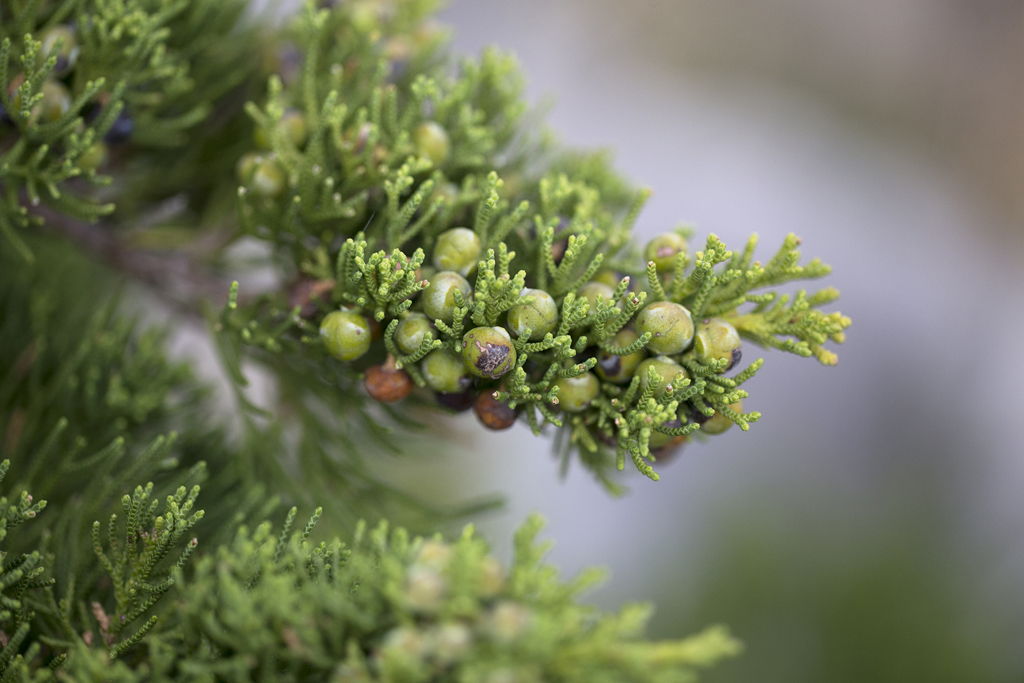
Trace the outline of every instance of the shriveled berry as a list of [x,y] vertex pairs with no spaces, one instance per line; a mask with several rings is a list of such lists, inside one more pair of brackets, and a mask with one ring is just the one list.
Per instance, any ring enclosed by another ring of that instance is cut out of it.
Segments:
[[471,379],[462,357],[446,349],[437,349],[428,354],[421,363],[421,371],[428,386],[435,391],[443,393],[460,393],[468,389],[471,383]]
[[475,327],[465,334],[462,343],[462,356],[466,366],[472,374],[485,378],[497,379],[515,367],[516,353],[511,337],[503,327]]
[[640,392],[646,391],[649,381],[649,368],[654,368],[661,382],[654,392],[654,397],[661,398],[665,394],[669,385],[678,391],[679,385],[676,381],[677,374],[682,373],[684,378],[688,378],[688,374],[682,366],[665,356],[657,356],[643,360],[636,369],[635,375],[640,377]]
[[[598,356],[596,368],[597,373],[603,380],[619,384],[628,383],[632,378],[637,367],[644,359],[646,355],[645,351],[642,349],[631,354],[621,356],[612,354],[602,350]],[[627,347],[638,339],[638,335],[630,330],[622,330],[613,338],[613,344],[618,348]]]
[[508,325],[517,338],[522,336],[528,327],[531,331],[530,340],[535,341],[541,339],[549,332],[554,330],[558,322],[558,307],[552,296],[543,290],[526,288],[520,294],[521,299],[531,298],[533,302],[516,304],[508,311],[507,318]]
[[735,327],[727,321],[720,318],[710,318],[702,321],[698,324],[694,341],[694,351],[698,359],[703,363],[708,363],[713,360],[727,359],[728,363],[722,372],[729,370],[741,359],[741,339]]
[[478,235],[472,230],[462,227],[457,227],[444,232],[436,240],[433,251],[433,264],[440,271],[454,271],[465,277],[475,270],[480,259],[481,241]]
[[[275,128],[283,133],[285,139],[297,148],[302,147],[306,140],[308,133],[306,119],[303,113],[294,109],[289,109],[283,113],[282,118],[275,124]],[[254,131],[254,141],[260,148],[269,149],[272,145],[272,141],[270,131],[261,126]]]
[[611,301],[614,295],[614,290],[606,284],[600,282],[592,281],[583,285],[577,293],[578,297],[585,298],[589,304],[589,309],[584,324],[591,324],[594,320],[596,316],[596,305],[599,297],[605,302]]
[[40,61],[50,58],[50,53],[57,47],[58,41],[61,45],[57,57],[57,61],[52,74],[58,77],[62,77],[69,73],[74,66],[80,50],[76,37],[74,29],[66,25],[57,25],[46,31],[41,40],[42,44],[40,55]]
[[600,383],[597,377],[591,372],[585,372],[578,376],[558,379],[555,385],[559,387],[558,396],[559,406],[566,412],[574,413],[583,412],[590,404],[600,394]]
[[637,331],[641,334],[650,332],[652,337],[647,347],[651,352],[668,355],[680,353],[690,346],[694,336],[694,325],[689,311],[680,304],[666,301],[657,301],[645,307],[636,317]]
[[[716,410],[715,415],[702,424],[699,431],[706,434],[710,434],[714,435],[723,433],[733,426],[734,422],[719,411]],[[728,406],[732,410],[738,413],[742,414],[743,410],[743,404],[742,399],[737,402]]]
[[399,401],[405,398],[412,392],[414,384],[410,376],[405,370],[396,368],[393,358],[389,357],[388,361],[382,365],[372,366],[366,370],[364,378],[364,386],[367,392],[373,399],[385,403],[391,403]]
[[435,393],[435,398],[438,404],[456,413],[461,413],[469,410],[474,406],[476,398],[476,392],[471,390],[455,393]]
[[674,270],[677,255],[688,251],[688,244],[685,238],[676,233],[665,233],[654,238],[647,243],[644,254],[647,261],[655,263],[656,269],[660,272],[670,272]]
[[515,422],[519,411],[512,408],[505,402],[500,401],[494,397],[494,391],[484,391],[479,394],[474,404],[474,411],[481,423],[486,427],[493,430],[504,430],[510,428]]
[[429,158],[435,166],[441,166],[447,159],[450,152],[450,139],[448,134],[442,126],[432,121],[427,121],[417,126],[413,133],[413,141],[419,155]]
[[257,163],[253,169],[250,181],[250,185],[256,193],[266,197],[277,197],[284,191],[286,184],[285,172],[275,160],[264,158]]
[[96,170],[106,162],[108,153],[107,146],[102,141],[98,141],[88,148],[77,160],[78,166],[86,170]]
[[371,341],[371,333],[370,326],[366,318],[352,311],[333,311],[323,318],[320,328],[320,335],[328,352],[339,360],[350,361],[360,357],[369,350]]
[[411,313],[398,324],[394,336],[394,340],[399,349],[406,354],[411,354],[418,350],[425,339],[433,340],[436,336],[435,329],[426,315],[419,313]]
[[454,292],[459,291],[467,300],[472,289],[469,283],[461,274],[451,271],[441,271],[431,277],[428,285],[423,291],[421,296],[424,312],[430,320],[440,320],[449,324],[453,321],[456,304]]

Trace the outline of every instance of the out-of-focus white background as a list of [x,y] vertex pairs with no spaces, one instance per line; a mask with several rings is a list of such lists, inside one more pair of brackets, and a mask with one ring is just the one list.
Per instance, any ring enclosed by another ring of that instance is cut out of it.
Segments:
[[404,459],[394,479],[447,504],[499,490],[508,498],[504,511],[478,519],[478,527],[507,558],[512,530],[531,511],[542,513],[557,544],[549,558],[567,574],[594,564],[610,568],[610,581],[588,598],[607,608],[632,600],[655,601],[654,635],[679,636],[712,623],[726,622],[748,645],[744,657],[711,673],[708,681],[1012,681],[1024,677],[1024,453],[1021,443],[1024,317],[1024,4],[992,0],[908,0],[847,3],[804,0],[712,1],[455,0],[441,18],[453,26],[456,51],[471,54],[492,43],[517,53],[527,74],[531,101],[556,96],[549,120],[567,145],[611,148],[624,175],[656,192],[637,226],[641,241],[685,221],[736,246],[755,230],[767,254],[791,231],[803,236],[806,257],[821,256],[836,269],[829,282],[844,292],[838,307],[855,320],[835,369],[773,351],[753,383],[748,406],[765,414],[761,423],[686,449],[656,483],[634,476],[627,497],[613,501],[578,467],[560,482],[548,444],[519,426],[501,436],[479,431],[471,415],[446,422],[438,433],[464,446],[455,454]]

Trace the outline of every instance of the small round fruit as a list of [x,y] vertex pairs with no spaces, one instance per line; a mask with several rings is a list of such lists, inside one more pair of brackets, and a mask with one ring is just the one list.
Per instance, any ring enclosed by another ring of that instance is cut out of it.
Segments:
[[694,325],[689,311],[680,304],[666,301],[659,301],[646,306],[636,317],[637,331],[641,334],[649,332],[653,335],[646,348],[655,353],[668,355],[680,353],[690,346],[694,336]]
[[[306,119],[299,110],[290,109],[284,112],[280,121],[275,124],[276,128],[284,134],[285,139],[299,149],[306,141],[308,133]],[[269,149],[272,144],[270,132],[262,127],[257,127],[254,133],[254,141],[260,148]]]
[[107,147],[102,141],[98,141],[91,146],[77,159],[78,166],[86,170],[95,170],[104,164],[107,158]]
[[127,107],[123,107],[104,136],[104,141],[110,144],[118,144],[127,142],[134,130],[134,122],[127,110]]
[[433,251],[433,264],[440,271],[454,271],[465,277],[475,270],[480,259],[481,241],[478,235],[468,228],[459,227],[448,230],[437,237]]
[[596,304],[599,296],[606,302],[611,301],[614,295],[614,290],[606,284],[600,282],[592,281],[583,285],[577,293],[578,297],[585,298],[589,304],[589,310],[583,324],[591,324],[596,316]]
[[694,350],[698,359],[706,364],[713,360],[719,360],[726,359],[728,362],[722,372],[729,370],[741,359],[741,339],[735,327],[725,320],[718,318],[704,319],[698,326],[694,340]]
[[601,269],[593,276],[593,281],[604,284],[610,287],[614,290],[619,284],[622,278],[619,274],[612,270],[606,269]]
[[254,151],[243,155],[236,164],[236,175],[239,181],[243,184],[248,184],[251,180],[256,168],[262,160],[262,156]]
[[559,389],[558,396],[559,405],[565,412],[576,413],[583,412],[600,393],[600,383],[597,377],[591,372],[585,372],[578,376],[567,378],[560,378],[556,383]]
[[507,318],[508,325],[516,337],[521,337],[528,327],[531,331],[530,340],[535,341],[541,339],[549,332],[554,330],[558,321],[558,307],[552,296],[543,290],[527,288],[523,290],[520,296],[522,300],[528,297],[533,299],[531,303],[516,304],[508,311]]
[[366,370],[364,378],[364,386],[368,394],[375,400],[385,403],[391,403],[399,401],[405,398],[412,392],[414,385],[412,380],[407,371],[394,367],[394,358],[390,358],[384,365],[372,366]]
[[462,356],[466,366],[473,375],[485,378],[497,379],[515,367],[516,353],[511,337],[503,327],[475,327],[465,334],[462,343]]
[[261,159],[252,170],[250,185],[257,194],[267,197],[277,197],[284,191],[286,183],[285,172],[276,161],[269,159]]
[[[606,351],[601,351],[598,357],[596,368],[597,373],[603,380],[619,384],[626,384],[631,380],[637,367],[644,360],[646,352],[642,349],[630,354],[622,356],[611,354]],[[626,347],[638,340],[638,335],[630,330],[622,330],[614,337],[613,344],[618,347]]]
[[677,233],[665,233],[654,238],[647,243],[644,254],[647,261],[655,263],[656,269],[660,272],[670,272],[674,270],[677,255],[688,250],[687,240]]
[[338,360],[349,361],[359,358],[369,350],[371,342],[371,332],[369,323],[364,317],[354,312],[339,310],[330,313],[324,317],[320,327],[320,335],[328,352]]
[[678,389],[674,382],[679,373],[683,373],[684,378],[689,376],[686,370],[679,364],[664,356],[657,356],[643,361],[636,368],[635,375],[640,377],[640,393],[646,390],[649,380],[648,375],[649,368],[653,367],[662,381],[654,393],[654,397],[661,398],[666,392],[668,387],[671,383],[674,388]]
[[463,361],[461,357],[445,349],[437,349],[428,354],[421,363],[421,371],[428,386],[435,391],[445,394],[462,393],[471,385],[471,379]]
[[[674,436],[654,430],[652,430],[648,443],[649,449],[653,451],[661,449],[665,449],[673,447],[684,442],[687,437],[682,435]],[[685,425],[677,418],[664,423],[661,427],[672,429],[679,428]]]
[[441,271],[431,277],[428,286],[424,289],[421,296],[424,312],[431,321],[439,319],[447,323],[453,322],[456,304],[454,291],[459,291],[467,300],[472,288],[467,280],[458,273],[450,271]]
[[[720,434],[732,427],[734,423],[727,417],[719,411],[716,411],[715,415],[703,423],[699,430],[702,433],[715,435]],[[741,400],[729,406],[731,410],[742,414],[743,406],[742,398]]]
[[57,81],[47,80],[41,87],[42,99],[33,111],[34,116],[43,123],[50,123],[58,120],[71,108],[72,100],[69,90],[63,84]]
[[412,313],[398,324],[394,336],[394,340],[399,349],[406,354],[411,354],[418,350],[426,338],[432,340],[437,336],[429,318],[421,313]]
[[482,391],[474,403],[474,411],[481,423],[487,428],[498,431],[510,428],[515,422],[518,415],[518,410],[512,408],[506,403],[495,398],[492,391]]
[[454,412],[459,413],[465,412],[469,410],[474,406],[476,398],[476,394],[472,389],[457,393],[435,393],[435,398],[438,404]]
[[442,126],[432,121],[427,121],[417,126],[413,133],[413,139],[417,152],[422,156],[429,158],[435,166],[441,166],[447,159],[450,152],[450,139],[448,134]]
[[62,43],[57,54],[57,61],[52,73],[58,77],[62,77],[69,73],[74,66],[80,50],[73,27],[65,25],[57,25],[46,31],[42,38],[42,48],[40,54],[41,61],[49,58],[51,52],[56,47],[58,42]]

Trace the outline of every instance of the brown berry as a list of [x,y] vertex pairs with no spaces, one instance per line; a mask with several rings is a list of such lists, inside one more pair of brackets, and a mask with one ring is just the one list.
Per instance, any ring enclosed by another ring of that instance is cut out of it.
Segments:
[[485,427],[494,430],[504,430],[510,428],[515,422],[519,411],[512,408],[506,403],[494,398],[494,391],[483,391],[478,396],[473,407],[478,418]]
[[364,386],[368,394],[377,401],[385,403],[391,403],[399,401],[405,398],[412,392],[414,385],[410,375],[404,370],[396,368],[394,364],[394,358],[390,356],[384,364],[370,367],[365,371]]
[[299,314],[302,318],[309,318],[314,316],[317,311],[316,299],[328,302],[327,294],[335,287],[335,281],[327,279],[320,280],[302,279],[291,288],[288,301],[289,307],[293,308],[297,306],[301,307]]
[[448,392],[450,393],[435,392],[435,398],[440,405],[454,412],[459,413],[465,412],[474,406],[476,398],[475,392],[471,389],[463,392]]

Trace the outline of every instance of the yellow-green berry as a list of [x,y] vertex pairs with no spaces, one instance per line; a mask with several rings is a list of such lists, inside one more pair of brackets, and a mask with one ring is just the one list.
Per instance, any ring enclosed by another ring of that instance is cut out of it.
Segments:
[[369,350],[371,342],[371,332],[369,323],[363,316],[351,311],[343,311],[339,310],[330,313],[324,317],[320,327],[320,335],[328,352],[338,360],[349,361],[359,358]]
[[79,167],[85,170],[95,170],[104,164],[107,158],[107,147],[101,140],[92,145],[78,157],[77,163]]
[[[283,113],[282,118],[275,125],[276,129],[282,132],[286,140],[297,148],[301,148],[307,138],[308,132],[306,119],[303,113],[294,109],[289,109]],[[272,145],[271,133],[265,128],[259,125],[254,132],[254,141],[260,148],[269,149]]]
[[665,233],[654,238],[647,243],[644,254],[647,262],[653,262],[659,272],[671,272],[675,269],[676,258],[678,254],[687,252],[688,246],[686,239],[676,233]]
[[463,392],[471,385],[471,379],[461,356],[446,349],[437,349],[428,354],[421,363],[421,371],[428,386],[435,391],[445,394]]
[[694,336],[694,325],[689,311],[680,304],[667,301],[659,301],[646,306],[636,317],[637,331],[641,334],[650,332],[652,336],[647,348],[654,353],[669,355],[681,353],[690,346]]
[[425,339],[433,340],[436,336],[434,328],[428,317],[420,313],[412,313],[398,324],[394,336],[394,340],[399,349],[405,354],[411,354],[418,350]]
[[507,313],[507,321],[509,327],[516,337],[521,337],[528,327],[531,331],[530,340],[535,341],[541,339],[549,332],[554,330],[558,322],[558,307],[552,296],[543,290],[527,288],[523,290],[520,296],[521,300],[529,297],[533,301],[514,305]]
[[413,142],[419,155],[429,158],[435,166],[441,166],[447,159],[450,152],[450,139],[448,134],[442,126],[432,121],[427,121],[417,126],[413,133]]
[[251,181],[255,170],[262,160],[262,156],[254,152],[250,152],[241,156],[236,164],[236,174],[239,181],[243,184],[247,184]]
[[274,159],[261,159],[252,170],[250,185],[257,194],[267,197],[277,197],[285,190],[287,180],[284,171]]
[[472,288],[469,283],[461,274],[451,271],[441,271],[431,277],[428,285],[422,292],[423,311],[431,321],[439,319],[446,323],[453,322],[456,305],[455,296],[456,291],[460,292],[464,298],[468,299]]
[[577,292],[578,297],[584,298],[588,301],[589,309],[583,324],[591,324],[594,320],[596,316],[596,307],[599,296],[606,303],[612,300],[614,293],[613,288],[603,283],[595,281],[591,281],[583,285]]
[[[603,380],[619,384],[628,383],[632,378],[637,367],[644,359],[646,355],[645,350],[641,349],[633,353],[622,356],[612,354],[606,351],[601,351],[598,357],[596,372]],[[632,344],[638,339],[638,335],[630,330],[621,330],[613,339],[614,346],[621,348],[627,347]]]
[[33,110],[33,118],[43,123],[49,123],[58,120],[70,109],[72,102],[70,93],[64,84],[57,81],[47,80],[41,87],[42,99]]
[[[703,433],[715,435],[720,434],[732,427],[734,423],[720,411],[716,410],[715,415],[702,424],[699,431]],[[743,414],[743,402],[742,399],[728,407],[737,413]]]
[[555,384],[559,389],[557,397],[561,408],[567,412],[574,413],[583,412],[590,404],[600,394],[600,382],[592,372],[585,372],[578,376],[558,379]]
[[649,369],[653,367],[661,381],[654,393],[654,397],[661,398],[666,393],[668,386],[672,385],[675,390],[680,389],[675,379],[681,372],[684,378],[688,378],[688,374],[682,366],[665,356],[658,356],[644,360],[639,364],[635,373],[640,379],[640,393],[644,392],[647,388],[649,381]]
[[440,271],[454,271],[465,277],[475,270],[480,259],[481,241],[478,235],[472,230],[462,227],[457,227],[444,232],[436,240],[433,251],[433,264]]
[[697,357],[701,362],[706,364],[712,361],[725,359],[729,362],[721,372],[731,369],[741,358],[741,340],[739,334],[734,326],[725,320],[718,318],[712,318],[701,321],[698,325],[694,341],[694,351]]
[[462,356],[466,366],[472,374],[485,378],[497,379],[515,367],[516,353],[511,337],[503,327],[476,327],[465,334],[462,343]]
[[58,42],[62,43],[57,55],[57,61],[52,74],[58,77],[62,77],[69,73],[74,66],[80,50],[73,27],[65,25],[57,25],[46,31],[42,38],[42,47],[39,55],[40,63],[44,60],[49,58],[51,52],[56,47]]

